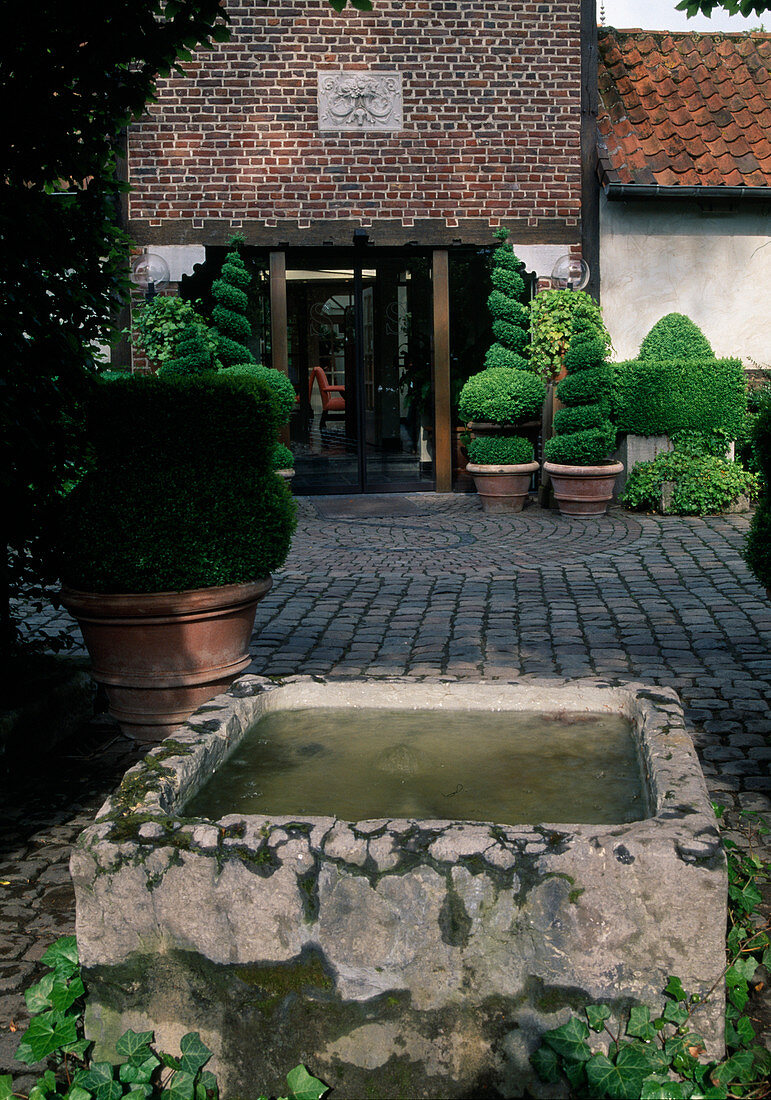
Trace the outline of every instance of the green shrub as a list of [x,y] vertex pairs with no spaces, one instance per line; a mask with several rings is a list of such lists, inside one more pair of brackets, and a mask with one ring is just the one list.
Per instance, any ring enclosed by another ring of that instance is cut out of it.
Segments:
[[[218,353],[225,367],[254,362],[254,357],[246,345],[251,333],[251,327],[246,315],[248,304],[247,290],[250,283],[250,276],[238,251],[235,247],[226,257],[219,280],[213,282],[212,291],[216,304],[212,312],[212,320],[216,330]],[[237,243],[235,237],[232,243]]]
[[189,375],[215,370],[217,365],[210,341],[200,327],[191,322],[183,328],[176,343],[173,356],[159,368],[158,375],[162,377]]
[[515,436],[479,436],[469,442],[466,448],[469,460],[472,464],[485,465],[515,465],[532,462],[534,453],[533,443],[523,438]]
[[556,394],[566,407],[554,416],[554,435],[544,443],[544,456],[550,462],[568,465],[597,465],[606,462],[615,444],[615,430],[609,416],[612,370],[605,362],[606,350],[605,341],[598,331],[591,311],[580,305],[575,311],[573,334],[565,357],[566,377],[557,387]]
[[679,360],[697,359],[702,361],[716,358],[711,345],[699,328],[686,315],[671,313],[662,318],[656,323],[642,342],[637,358],[642,361]]
[[546,393],[544,382],[531,372],[501,367],[487,369],[471,377],[464,385],[459,402],[459,413],[463,421],[489,421],[505,424],[510,424],[540,416]]
[[240,363],[222,370],[224,375],[258,379],[268,385],[275,398],[281,422],[287,422],[296,404],[296,394],[293,386],[287,375],[280,371],[255,363]]
[[599,305],[586,292],[563,289],[550,289],[539,292],[530,304],[531,342],[529,348],[530,368],[548,381],[557,378],[563,369],[565,356],[573,330],[574,314],[580,304],[586,317],[591,319],[608,355],[612,350],[612,342],[603,321]]
[[723,430],[729,439],[736,439],[742,431],[747,407],[747,389],[742,363],[737,359],[703,360],[633,361],[616,365],[614,369],[614,414],[618,430],[645,436],[672,435],[681,430],[709,431]]
[[290,448],[281,443],[276,443],[271,454],[271,467],[275,470],[285,470],[292,469],[294,465],[294,456]]
[[719,514],[726,511],[737,498],[743,495],[752,500],[757,496],[758,478],[734,462],[712,456],[691,454],[675,451],[658,455],[653,461],[637,463],[629,474],[621,502],[629,508],[656,511],[661,511],[661,494],[664,483],[673,483],[673,493],[669,513],[687,515]]
[[528,311],[522,300],[524,293],[524,282],[519,272],[522,265],[507,242],[509,231],[501,228],[495,235],[501,243],[493,254],[491,278],[493,289],[488,299],[488,308],[493,318],[493,332],[497,340],[488,351],[485,360],[485,366],[492,369],[507,368],[526,370],[529,365],[522,353],[528,340]]
[[265,577],[286,559],[295,523],[294,502],[286,486],[273,475],[271,462],[277,427],[275,399],[264,383],[210,373],[174,381],[147,377],[99,385],[89,418],[94,455],[93,468],[62,502],[57,563],[62,581],[80,590],[108,592],[144,592],[178,590],[243,582]]
[[748,565],[762,585],[771,589],[771,401],[766,397],[761,403],[753,431],[753,443],[762,481],[762,488],[759,505],[753,517],[743,555]]
[[215,334],[210,330],[205,319],[200,315],[191,303],[177,296],[159,295],[135,309],[132,321],[133,331],[126,333],[131,335],[134,346],[152,362],[163,366],[175,356],[177,343],[184,330],[192,324],[199,333],[210,353],[214,354],[217,346]]

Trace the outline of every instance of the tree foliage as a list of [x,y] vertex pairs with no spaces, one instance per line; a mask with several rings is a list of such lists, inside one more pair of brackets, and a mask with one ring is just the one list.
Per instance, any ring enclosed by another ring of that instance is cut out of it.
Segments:
[[27,569],[44,576],[46,527],[51,504],[78,469],[81,410],[99,367],[101,346],[109,337],[125,285],[127,239],[120,227],[121,183],[118,156],[120,133],[154,95],[156,76],[168,74],[194,47],[227,37],[227,17],[217,0],[79,0],[77,5],[41,0],[37,4],[15,6],[12,33],[6,34],[0,56],[0,85],[5,103],[14,105],[4,116],[4,160],[0,183],[0,390],[2,394],[2,488],[8,522],[9,557],[2,581],[2,642],[7,645],[12,633],[7,601]]
[[729,14],[740,14],[746,17],[756,14],[760,14],[771,10],[771,0],[682,0],[676,6],[677,10],[685,11],[689,17],[699,14],[709,17],[715,9],[723,10]]

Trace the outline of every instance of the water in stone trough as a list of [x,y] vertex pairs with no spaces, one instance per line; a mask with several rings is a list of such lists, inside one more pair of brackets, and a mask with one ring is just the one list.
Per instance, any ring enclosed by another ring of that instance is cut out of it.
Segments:
[[337,817],[349,821],[398,817],[484,821],[502,824],[573,823],[622,823],[647,817],[646,800],[635,739],[629,723],[618,714],[547,714],[531,712],[344,708],[329,709],[309,708],[278,711],[264,716],[209,781],[186,805],[183,813],[215,819],[230,813]]

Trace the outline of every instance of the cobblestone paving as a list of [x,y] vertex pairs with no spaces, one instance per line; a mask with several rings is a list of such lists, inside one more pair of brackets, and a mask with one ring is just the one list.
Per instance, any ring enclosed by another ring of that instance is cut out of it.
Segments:
[[[739,556],[749,523],[746,517],[696,518],[630,516],[618,509],[597,520],[571,521],[533,506],[518,516],[485,516],[476,497],[417,494],[405,498],[329,499],[300,498],[298,530],[289,560],[257,611],[251,671],[272,675],[314,673],[338,677],[406,675],[419,678],[512,679],[535,676],[611,676],[673,686],[682,697],[712,796],[733,810],[771,811],[771,653],[771,605]],[[53,938],[74,928],[73,898],[66,869],[70,844],[137,753],[104,718],[91,728],[78,752],[56,761],[55,774],[17,779],[5,800],[6,828],[0,850],[0,1070],[7,1072],[26,1015],[21,991],[34,976],[36,962]],[[34,626],[52,629],[67,618],[43,613]]]

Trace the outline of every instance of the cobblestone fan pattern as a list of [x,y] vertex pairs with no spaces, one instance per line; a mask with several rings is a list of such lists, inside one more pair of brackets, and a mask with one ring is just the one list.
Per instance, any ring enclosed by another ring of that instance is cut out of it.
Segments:
[[[345,677],[406,675],[418,678],[519,679],[530,676],[616,676],[672,686],[680,693],[713,798],[735,810],[771,811],[771,653],[771,605],[739,556],[749,523],[745,516],[698,518],[630,516],[617,509],[597,520],[571,521],[533,506],[516,516],[484,515],[475,496],[370,497],[364,509],[352,498],[299,500],[299,523],[290,558],[257,612],[250,671],[273,676],[301,673]],[[12,1053],[27,1016],[21,991],[34,978],[37,961],[53,938],[74,930],[73,898],[67,867],[70,845],[138,753],[103,719],[43,777],[17,777],[4,796],[0,872],[0,1070],[8,1073]]]

